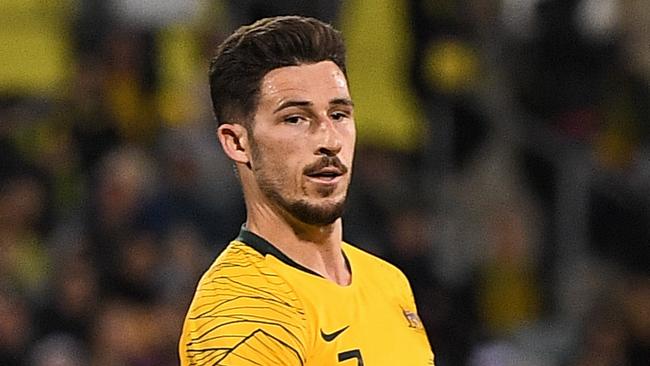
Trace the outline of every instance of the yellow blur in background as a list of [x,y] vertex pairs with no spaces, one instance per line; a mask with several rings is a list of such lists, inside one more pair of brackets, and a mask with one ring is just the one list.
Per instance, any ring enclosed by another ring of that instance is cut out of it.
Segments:
[[72,59],[69,33],[71,28],[69,20],[73,12],[73,0],[55,0],[49,1],[25,0],[18,1],[8,0],[0,0],[0,69],[0,90],[18,90],[28,93],[55,95],[62,88],[70,75]]

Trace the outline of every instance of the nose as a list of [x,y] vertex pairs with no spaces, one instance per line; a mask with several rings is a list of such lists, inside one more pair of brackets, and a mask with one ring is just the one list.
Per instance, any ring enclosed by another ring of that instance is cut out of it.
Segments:
[[331,156],[335,156],[342,150],[342,142],[339,133],[336,128],[335,123],[330,118],[326,117],[321,120],[318,126],[318,130],[317,134],[318,138],[318,147],[316,153],[318,155]]

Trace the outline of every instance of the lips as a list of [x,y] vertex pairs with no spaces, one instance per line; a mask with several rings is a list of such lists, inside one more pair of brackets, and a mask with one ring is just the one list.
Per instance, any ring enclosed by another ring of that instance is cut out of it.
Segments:
[[347,173],[348,169],[340,160],[337,156],[332,157],[326,156],[321,158],[321,159],[305,168],[304,173],[308,177],[324,181],[333,181],[337,178]]
[[307,176],[314,178],[325,179],[332,179],[337,177],[343,175],[343,173],[340,169],[333,167],[327,167],[307,174]]

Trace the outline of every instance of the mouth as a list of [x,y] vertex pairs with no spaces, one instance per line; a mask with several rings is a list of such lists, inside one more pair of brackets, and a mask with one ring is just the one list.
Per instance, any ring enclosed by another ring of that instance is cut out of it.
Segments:
[[318,182],[333,183],[340,181],[340,177],[344,175],[344,172],[339,169],[335,167],[327,167],[311,172],[307,173],[306,176],[313,180],[320,181]]
[[324,156],[317,161],[305,168],[303,173],[311,181],[321,185],[333,186],[337,185],[339,181],[341,181],[343,176],[347,174],[349,168],[336,156]]

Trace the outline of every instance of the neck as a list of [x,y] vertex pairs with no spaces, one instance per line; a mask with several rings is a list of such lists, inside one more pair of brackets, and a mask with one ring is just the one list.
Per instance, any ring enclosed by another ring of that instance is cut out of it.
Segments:
[[257,204],[247,204],[247,218],[246,227],[271,243],[291,259],[307,268],[340,285],[348,285],[351,279],[351,275],[341,250],[342,234],[342,223],[340,218],[330,225],[309,225],[301,222],[282,210],[267,203],[259,203]]

